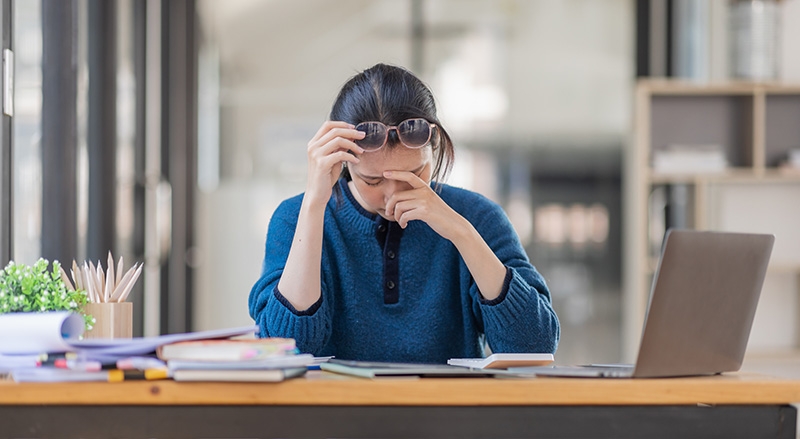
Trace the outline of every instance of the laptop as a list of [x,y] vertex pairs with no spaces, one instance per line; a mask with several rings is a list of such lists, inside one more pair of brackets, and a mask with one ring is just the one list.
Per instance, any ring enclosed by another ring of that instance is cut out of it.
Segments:
[[683,230],[670,230],[666,234],[658,267],[654,277],[649,304],[637,359],[635,365],[603,365],[515,368],[514,371],[546,376],[637,378],[671,377],[709,375],[740,370],[774,242],[774,235]]
[[398,377],[406,377],[410,376],[421,377],[492,377],[505,374],[514,375],[504,370],[492,369],[477,369],[451,365],[439,364],[427,364],[365,361],[347,360],[332,358],[326,362],[320,363],[320,368],[326,371],[343,374],[367,378]]

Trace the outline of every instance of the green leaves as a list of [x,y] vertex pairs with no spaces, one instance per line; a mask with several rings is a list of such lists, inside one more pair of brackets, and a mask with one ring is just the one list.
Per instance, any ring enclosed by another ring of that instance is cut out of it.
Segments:
[[[70,311],[83,314],[82,309],[88,300],[86,292],[82,290],[70,291],[61,278],[59,261],[53,261],[52,270],[48,272],[49,262],[41,258],[32,266],[10,262],[0,273],[0,313],[25,312]],[[91,329],[96,320],[88,315],[83,315],[87,329]]]

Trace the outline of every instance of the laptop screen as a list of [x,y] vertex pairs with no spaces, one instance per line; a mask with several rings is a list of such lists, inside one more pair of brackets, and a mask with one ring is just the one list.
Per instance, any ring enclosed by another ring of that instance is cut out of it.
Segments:
[[774,241],[774,235],[683,230],[670,230],[666,236],[654,282],[634,374],[635,377],[681,376],[710,374],[738,370],[741,366]]

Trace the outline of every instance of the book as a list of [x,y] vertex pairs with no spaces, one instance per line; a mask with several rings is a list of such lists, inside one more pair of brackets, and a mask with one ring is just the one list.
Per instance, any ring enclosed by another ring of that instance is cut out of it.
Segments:
[[87,382],[91,381],[112,382],[121,381],[121,378],[107,370],[91,371],[82,371],[49,367],[35,367],[15,370],[10,373],[12,379],[17,382]]
[[46,355],[5,355],[0,352],[0,373],[9,372],[16,369],[23,368],[31,368],[38,367],[41,363],[43,358],[46,358]]
[[70,351],[77,351],[89,359],[96,359],[106,362],[113,363],[120,359],[135,356],[148,355],[156,352],[158,347],[184,341],[222,339],[250,334],[257,332],[259,328],[257,325],[242,327],[211,330],[195,332],[171,334],[149,337],[135,337],[131,339],[104,339],[68,340]]
[[510,367],[541,366],[548,365],[554,361],[553,355],[549,353],[496,353],[484,358],[454,358],[447,361],[449,365],[478,369],[506,369]]
[[295,340],[287,338],[264,338],[260,339],[235,339],[184,341],[160,346],[157,352],[159,358],[166,361],[172,360],[195,361],[216,361],[221,362],[230,361],[254,360],[290,354],[294,354],[295,348]]
[[235,361],[205,361],[183,360],[167,360],[168,369],[172,371],[179,370],[186,370],[191,369],[196,370],[203,369],[250,370],[273,369],[305,367],[314,363],[314,357],[310,354],[293,355],[277,356],[267,358]]
[[234,382],[279,382],[291,378],[303,376],[307,370],[306,366],[298,368],[272,369],[188,369],[176,370],[172,372],[172,380],[179,381]]
[[716,145],[670,145],[664,150],[658,150],[653,152],[653,169],[655,172],[668,173],[712,173],[725,171],[728,167],[728,163],[724,152],[720,146]]
[[366,378],[397,377],[406,377],[410,376],[423,377],[491,377],[507,372],[502,370],[472,369],[443,364],[424,364],[356,361],[332,359],[327,362],[321,363],[320,368],[325,371],[359,377]]

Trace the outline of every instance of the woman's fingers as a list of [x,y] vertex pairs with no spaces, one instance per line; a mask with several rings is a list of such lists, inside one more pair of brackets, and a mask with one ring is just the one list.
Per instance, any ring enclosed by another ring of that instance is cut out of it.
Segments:
[[414,173],[407,171],[384,171],[384,178],[407,182],[415,189],[421,188],[430,186],[427,182]]
[[385,171],[383,174],[384,178],[391,180],[402,181],[409,184],[412,189],[395,192],[387,202],[386,211],[391,214],[394,210],[396,203],[414,198],[425,198],[438,197],[430,187],[428,183],[413,172],[405,171]]
[[411,220],[425,220],[425,212],[423,203],[419,203],[420,200],[413,199],[399,202],[394,206],[393,215],[396,222],[404,229]]
[[413,189],[404,191],[396,192],[391,196],[387,202],[385,209],[386,213],[393,216],[395,219],[398,217],[397,213],[397,205],[402,202],[417,199],[421,196]]
[[347,152],[343,151],[337,151],[337,152],[327,155],[321,158],[320,163],[321,167],[328,169],[333,169],[337,165],[343,162],[348,162],[356,164],[360,161],[357,157]]
[[355,129],[353,125],[340,121],[325,121],[307,146],[308,168],[308,177],[306,193],[310,198],[326,202],[330,196],[332,187],[340,176],[341,164],[345,162],[356,163],[360,162],[357,156],[364,151],[353,141],[364,137],[364,133]]
[[426,187],[394,193],[387,203],[385,210],[387,214],[392,216],[404,229],[408,222],[412,220],[420,220],[424,221],[430,225],[431,221],[435,221],[437,207],[445,204],[433,191]]
[[323,144],[315,145],[309,148],[309,154],[313,154],[328,155],[338,151],[349,151],[355,154],[359,154],[363,153],[363,149],[362,149],[352,141],[342,137],[335,137]]
[[[454,228],[457,223],[458,214],[443,201],[422,179],[411,173],[425,186],[394,193],[388,201],[385,209],[386,215],[395,221],[404,229],[410,221],[419,220],[424,222],[440,235],[450,240],[454,234]],[[417,184],[416,180],[409,177],[407,181],[411,184]]]
[[322,134],[320,137],[309,142],[308,147],[309,151],[325,146],[338,139],[347,140],[346,148],[360,154],[364,150],[354,143],[353,140],[357,140],[364,137],[365,133],[354,129],[340,127],[336,127]]
[[[428,200],[434,197],[438,199],[438,195],[433,192],[428,183],[413,172],[405,171],[384,171],[384,178],[408,183],[413,189],[394,192],[388,201],[385,209],[388,215],[392,215],[399,223],[398,219],[401,215],[402,208],[396,206],[403,201],[414,200]],[[405,223],[400,225],[405,227]],[[423,218],[413,218],[416,219],[425,219]]]
[[333,129],[337,128],[352,129],[354,130],[354,126],[348,123],[341,121],[325,121],[314,136],[310,141],[309,144],[314,143],[327,133]]

